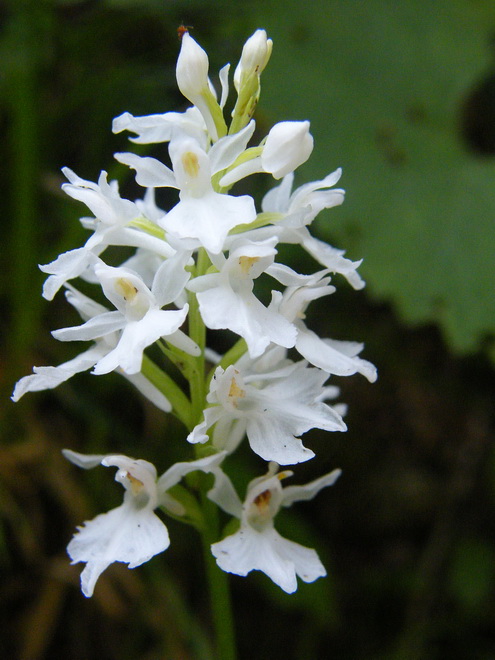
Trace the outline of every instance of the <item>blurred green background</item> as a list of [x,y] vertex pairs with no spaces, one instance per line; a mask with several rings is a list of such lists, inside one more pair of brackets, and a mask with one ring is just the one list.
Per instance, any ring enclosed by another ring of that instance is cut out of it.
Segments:
[[[28,395],[15,406],[9,399],[14,383],[34,365],[57,364],[77,354],[79,347],[55,342],[49,330],[77,322],[60,294],[50,305],[40,297],[43,275],[36,267],[86,240],[77,219],[86,211],[60,192],[61,167],[68,166],[83,178],[95,180],[102,168],[119,177],[126,174],[113,163],[113,152],[129,149],[126,135],[111,135],[111,119],[125,110],[138,115],[186,108],[176,87],[177,27],[183,22],[209,54],[212,79],[227,60],[235,66],[245,39],[260,26],[275,40],[272,58],[263,78],[257,121],[262,132],[281,119],[310,119],[316,147],[311,160],[302,167],[298,182],[320,178],[341,165],[347,197],[344,206],[322,213],[315,227],[321,237],[364,262],[360,270],[369,286],[358,294],[340,280],[337,293],[310,310],[311,325],[323,335],[366,342],[364,356],[379,367],[379,381],[372,386],[358,376],[338,381],[349,410],[346,436],[308,434],[307,442],[319,457],[295,469],[300,484],[340,465],[345,473],[334,488],[278,517],[279,531],[317,549],[330,577],[285,596],[261,574],[231,578],[240,658],[408,660],[492,660],[495,656],[495,528],[494,377],[495,295],[495,4],[490,0],[422,0],[248,1],[101,0],[97,1],[13,0],[0,6],[0,111],[2,175],[1,305],[0,600],[3,657],[23,659],[201,659],[214,657],[199,541],[190,530],[171,521],[171,549],[135,571],[115,565],[100,579],[93,600],[83,599],[78,588],[80,566],[70,567],[64,550],[76,524],[120,503],[121,494],[106,469],[83,474],[61,458],[61,447],[90,452],[116,451],[154,461],[160,472],[183,456],[179,425],[164,418],[115,375],[97,378],[85,373],[53,391]],[[263,468],[245,453],[237,469],[251,476]],[[130,176],[121,183],[124,196],[136,194]],[[305,268],[299,254],[293,254],[293,267]]]

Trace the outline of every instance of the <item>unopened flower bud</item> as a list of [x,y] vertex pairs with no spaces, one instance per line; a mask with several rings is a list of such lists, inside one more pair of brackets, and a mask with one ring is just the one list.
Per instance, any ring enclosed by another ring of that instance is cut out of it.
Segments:
[[242,78],[254,74],[259,77],[266,66],[271,55],[273,43],[271,39],[267,39],[266,31],[262,29],[258,29],[246,42],[243,48],[241,58],[234,74],[234,84],[237,91],[240,89]]
[[177,62],[176,75],[178,86],[183,95],[194,104],[196,104],[197,99],[208,87],[208,75],[209,63],[207,54],[187,32],[183,34],[181,49]]
[[274,178],[279,179],[294,170],[308,159],[313,149],[313,138],[309,132],[310,121],[287,121],[275,124],[268,134],[261,157],[263,170],[272,174]]
[[210,86],[208,78],[209,61],[206,53],[186,31],[182,37],[182,44],[176,68],[176,77],[179,89],[185,97],[195,105],[202,114],[211,138],[215,141],[226,134],[227,130],[221,109]]

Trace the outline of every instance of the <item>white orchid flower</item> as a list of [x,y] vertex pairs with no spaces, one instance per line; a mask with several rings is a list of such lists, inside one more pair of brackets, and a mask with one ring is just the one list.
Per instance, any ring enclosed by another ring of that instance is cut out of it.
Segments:
[[63,450],[64,456],[73,463],[85,469],[89,469],[101,464],[107,467],[114,466],[118,468],[115,478],[125,489],[124,500],[122,505],[87,522],[79,528],[68,546],[67,551],[73,563],[82,562],[87,563],[81,575],[81,590],[86,597],[92,596],[96,582],[103,571],[115,561],[127,563],[130,568],[135,568],[168,548],[170,541],[166,526],[154,512],[159,504],[156,468],[150,463],[143,460],[137,460],[121,455],[85,455],[69,450]]
[[182,94],[197,107],[204,119],[210,136],[215,142],[219,137],[217,124],[219,107],[216,101],[208,76],[209,62],[207,54],[191,36],[187,31],[182,35],[181,48],[177,62],[176,71],[177,84]]
[[128,225],[142,216],[145,209],[150,208],[150,202],[146,200],[134,202],[121,198],[118,191],[117,181],[107,182],[107,173],[102,171],[97,184],[80,178],[68,168],[63,168],[63,172],[70,182],[62,185],[62,189],[71,197],[86,204],[95,217],[81,219],[82,225],[93,232],[83,247],[74,249],[63,253],[51,263],[39,266],[42,271],[49,274],[43,288],[43,296],[50,301],[64,283],[79,276],[85,276],[97,257],[110,245],[125,245],[148,249],[164,257],[171,257],[175,252],[165,241]]
[[335,288],[329,284],[329,279],[326,275],[326,270],[314,275],[314,280],[305,286],[287,287],[283,294],[276,292],[273,297],[272,306],[296,326],[297,332],[295,347],[299,354],[315,366],[330,374],[345,376],[361,373],[371,382],[375,382],[377,375],[376,367],[371,363],[358,357],[364,345],[358,342],[334,340],[329,338],[322,339],[314,332],[307,328],[303,320],[306,309],[311,301],[334,292]]
[[136,171],[136,180],[140,185],[148,187],[170,187],[180,189],[180,201],[158,222],[162,228],[183,239],[196,239],[196,247],[204,246],[208,251],[216,254],[222,251],[226,237],[230,230],[241,224],[250,224],[256,217],[256,211],[253,199],[249,195],[235,196],[218,193],[213,188],[212,177],[228,167],[244,150],[253,133],[255,126],[253,121],[239,133],[221,138],[208,152],[193,138],[180,132],[170,142],[169,149],[173,170],[154,158],[138,156],[130,153],[115,154],[116,160],[127,165]]
[[144,460],[138,460],[121,455],[88,455],[65,449],[62,454],[70,461],[81,468],[90,469],[99,465],[119,467],[115,479],[125,487],[124,501],[122,505],[87,522],[76,532],[67,549],[73,563],[87,562],[81,576],[81,586],[83,594],[88,597],[92,596],[97,579],[110,564],[117,561],[129,564],[129,569],[138,566],[168,548],[170,542],[166,526],[154,512],[156,508],[161,507],[173,514],[181,516],[186,513],[182,504],[167,492],[189,473],[196,471],[214,474],[214,484],[207,494],[212,501],[221,503],[225,511],[234,515],[238,506],[238,497],[230,481],[221,468],[226,452],[220,452],[194,461],[174,463],[159,479],[154,465]]
[[281,507],[287,507],[298,500],[310,500],[323,488],[333,485],[342,472],[338,469],[304,486],[294,486],[282,489],[281,480],[292,475],[290,471],[276,473],[278,468],[277,463],[270,463],[267,474],[250,482],[245,500],[242,505],[239,500],[236,516],[240,521],[240,527],[237,532],[212,545],[211,549],[218,565],[222,570],[245,577],[251,570],[261,570],[276,584],[289,594],[297,590],[297,576],[308,583],[326,575],[326,571],[318,557],[316,551],[286,539],[279,534],[274,527],[274,519]]
[[217,448],[232,451],[237,447],[231,444],[246,433],[250,445],[253,451],[267,461],[274,461],[283,465],[299,463],[311,459],[315,453],[304,446],[298,437],[314,427],[329,431],[346,431],[346,426],[341,417],[334,409],[321,401],[325,389],[324,384],[329,375],[317,369],[307,368],[306,363],[300,362],[287,366],[275,373],[263,375],[242,375],[233,364],[224,371],[221,367],[217,368],[211,383],[207,400],[212,406],[205,409],[203,422],[196,426],[188,437],[189,442],[205,442],[208,438],[206,431],[216,423],[213,442]]
[[193,355],[199,355],[199,347],[179,329],[187,317],[188,305],[179,310],[161,310],[163,306],[173,302],[181,295],[189,276],[184,267],[189,258],[189,254],[183,253],[163,262],[155,274],[151,291],[145,284],[139,275],[130,269],[110,267],[101,262],[95,265],[95,274],[101,285],[106,296],[116,307],[117,311],[105,312],[95,316],[82,325],[57,330],[52,333],[55,338],[62,341],[93,340],[102,338],[117,331],[122,331],[117,345],[97,362],[94,369],[94,374],[104,374],[120,367],[126,374],[137,374],[141,369],[143,350],[163,336],[170,343]]
[[332,187],[339,181],[342,172],[340,168],[322,180],[311,182],[302,186],[291,192],[294,178],[292,173],[287,174],[279,185],[271,189],[264,197],[262,201],[262,211],[268,213],[279,213],[283,216],[277,223],[274,230],[281,241],[301,245],[314,259],[331,272],[343,275],[354,289],[359,290],[366,285],[356,270],[361,265],[362,260],[354,262],[344,257],[345,251],[336,248],[312,236],[307,227],[322,210],[340,205],[344,200],[344,190]]
[[196,293],[202,318],[208,328],[215,329],[229,329],[242,337],[246,340],[251,357],[259,357],[271,342],[289,348],[295,344],[296,331],[293,325],[274,309],[264,306],[253,293],[254,280],[265,271],[283,282],[288,278],[292,281],[292,275],[298,281],[299,276],[289,269],[277,265],[273,266],[275,254],[275,239],[259,243],[248,242],[233,244],[227,260],[222,254],[213,259],[220,272],[207,274],[193,280],[187,285],[188,289]]
[[[120,333],[115,332],[96,339],[94,345],[74,358],[57,366],[33,366],[33,373],[22,378],[17,383],[11,398],[15,403],[26,393],[56,388],[76,374],[86,371],[94,367],[102,358],[115,349],[119,341]],[[128,374],[121,370],[116,371],[123,376],[142,394],[157,407],[164,412],[170,412],[172,407],[169,401],[162,392],[151,383],[142,373]],[[67,301],[78,310],[84,321],[109,311],[106,308],[86,296],[72,287],[68,287],[66,294]]]
[[237,91],[240,91],[247,78],[255,75],[258,79],[266,66],[270,58],[272,50],[273,44],[272,40],[267,38],[267,32],[263,29],[257,29],[244,44],[240,59],[234,73],[234,85]]
[[129,139],[134,142],[140,144],[156,144],[170,141],[175,133],[180,132],[194,138],[204,150],[208,145],[207,129],[203,118],[198,109],[193,106],[182,113],[172,112],[135,117],[131,113],[125,112],[113,120],[112,129],[115,134],[126,130],[138,135]]
[[253,149],[252,153],[254,157],[243,161],[238,165],[232,168],[220,181],[220,185],[227,187],[245,177],[255,173],[270,173],[275,179],[279,179],[292,172],[309,158],[313,149],[314,142],[309,130],[310,125],[309,121],[287,121],[275,124],[269,132],[267,137],[258,148]]

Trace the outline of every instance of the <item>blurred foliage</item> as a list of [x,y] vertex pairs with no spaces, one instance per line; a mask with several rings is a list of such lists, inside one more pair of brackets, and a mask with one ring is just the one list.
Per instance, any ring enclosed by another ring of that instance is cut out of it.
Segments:
[[[280,516],[280,530],[317,549],[330,575],[288,597],[259,574],[231,579],[241,658],[362,658],[378,660],[491,660],[495,655],[495,454],[493,444],[495,378],[483,354],[455,359],[450,349],[473,350],[493,334],[494,157],[490,131],[495,124],[486,103],[493,91],[489,38],[495,30],[493,4],[479,0],[396,3],[382,0],[310,3],[134,0],[12,0],[0,7],[0,125],[4,136],[0,148],[4,171],[0,184],[3,223],[1,299],[0,596],[2,656],[22,660],[69,659],[212,659],[210,623],[199,542],[193,531],[171,520],[171,549],[134,572],[115,564],[101,577],[93,600],[85,600],[78,590],[80,566],[70,567],[64,548],[77,524],[119,503],[121,495],[109,470],[78,471],[60,456],[63,447],[90,452],[113,450],[153,461],[160,472],[184,457],[181,426],[141,401],[129,385],[113,374],[97,378],[84,373],[52,392],[29,395],[15,406],[8,399],[15,381],[37,364],[57,364],[73,356],[79,348],[53,341],[48,332],[76,320],[60,296],[48,305],[40,297],[43,276],[36,266],[83,242],[85,234],[77,221],[82,207],[60,193],[61,166],[69,165],[82,177],[95,180],[101,168],[122,177],[111,155],[127,147],[126,135],[111,135],[111,118],[126,110],[138,115],[180,109],[186,105],[175,86],[174,67],[179,46],[176,30],[181,23],[194,26],[194,35],[209,52],[213,79],[226,60],[235,63],[243,42],[257,27],[266,27],[275,42],[273,57],[265,73],[257,119],[262,128],[281,119],[311,119],[316,148],[303,176],[317,179],[342,164],[348,200],[319,224],[320,232],[354,258],[365,257],[366,292],[354,293],[342,282],[333,298],[310,308],[310,321],[323,335],[365,340],[365,356],[379,366],[380,379],[373,387],[358,377],[339,379],[343,400],[349,403],[348,433],[342,438],[312,432],[306,442],[317,452],[319,462],[297,466],[295,481],[302,483],[339,465],[345,472],[334,488]],[[244,483],[263,466],[246,451],[234,463],[239,483]],[[410,323],[431,322],[412,331],[396,320],[395,309]],[[123,179],[123,194],[134,195],[133,181]]]
[[328,212],[320,230],[327,238],[346,246],[353,258],[365,257],[361,271],[375,300],[391,300],[407,323],[438,323],[451,349],[465,353],[480,349],[488,338],[492,346],[495,333],[495,255],[495,6],[492,0],[414,0],[397,4],[388,0],[342,1],[315,0],[310,7],[293,0],[267,0],[254,18],[266,28],[275,41],[274,56],[264,78],[263,104],[271,119],[292,118],[311,119],[313,132],[317,136],[315,152],[305,171],[306,177],[321,178],[329,169],[344,166],[343,186],[349,193],[337,223],[334,211]]

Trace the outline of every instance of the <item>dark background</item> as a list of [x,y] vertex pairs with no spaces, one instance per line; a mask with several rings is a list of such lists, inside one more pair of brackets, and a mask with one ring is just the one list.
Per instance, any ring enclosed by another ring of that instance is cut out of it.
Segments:
[[[214,2],[13,2],[0,7],[0,152],[3,165],[0,181],[2,273],[1,286],[0,606],[2,625],[0,648],[7,659],[197,659],[212,658],[210,624],[199,540],[190,529],[170,521],[171,549],[135,571],[114,564],[99,581],[93,599],[85,600],[78,589],[80,566],[71,567],[64,549],[76,525],[122,501],[110,471],[99,469],[83,473],[65,462],[59,451],[64,447],[91,453],[113,451],[152,460],[161,472],[176,460],[184,460],[182,428],[139,399],[134,390],[114,374],[97,378],[83,373],[54,391],[28,395],[15,406],[9,399],[14,383],[35,365],[61,363],[80,349],[51,339],[50,330],[76,322],[60,294],[50,305],[40,297],[44,275],[36,268],[86,240],[78,221],[82,207],[60,193],[61,167],[70,166],[82,178],[95,180],[102,168],[121,179],[123,196],[136,193],[130,177],[113,163],[112,153],[128,149],[127,136],[111,134],[111,119],[125,110],[137,115],[183,109],[187,105],[175,86],[175,63],[179,47],[176,28],[182,23],[193,26],[193,35],[209,53],[212,76],[228,60],[234,67],[244,41],[257,27],[255,15],[276,26],[275,4]],[[495,457],[493,446],[495,380],[489,357],[492,335],[488,332],[470,351],[459,352],[442,325],[434,321],[406,324],[402,307],[373,280],[373,262],[366,274],[369,288],[357,293],[340,280],[337,293],[310,308],[310,325],[322,335],[366,342],[364,356],[379,367],[379,381],[372,386],[360,376],[337,380],[349,409],[346,435],[310,433],[304,442],[315,450],[318,458],[297,468],[295,481],[302,483],[340,466],[344,474],[334,487],[280,515],[276,526],[289,537],[316,548],[330,575],[309,586],[302,583],[296,595],[286,596],[261,573],[231,580],[240,658],[340,658],[386,660],[492,660],[495,656]],[[478,127],[493,125],[486,98],[492,93],[488,76],[480,93],[466,97],[469,147],[491,169],[493,148],[489,131]],[[280,21],[273,56],[283,60],[283,43],[319,27],[308,6],[307,20],[285,31],[286,14]],[[263,86],[258,121],[261,127],[293,116],[290,100],[279,117],[275,103],[263,106]],[[319,179],[350,157],[345,154],[315,152]],[[397,184],[392,169],[400,166],[386,137],[391,177],[381,181],[383,209],[390,205],[389,190]],[[319,103],[298,96],[298,80],[293,81],[294,107],[306,107],[312,121]],[[263,467],[245,452],[237,468],[252,476]],[[324,230],[325,239],[345,248],[338,209],[334,242],[331,230]],[[320,116],[313,122],[315,143],[324,138]],[[404,218],[397,213],[394,236],[400,244]],[[290,264],[304,267],[299,254],[287,254]],[[344,177],[343,185],[354,198],[365,193],[353,190]],[[331,35],[326,35],[320,48],[331,48]],[[340,3],[330,3],[338,22]],[[364,252],[351,257],[378,261]]]

